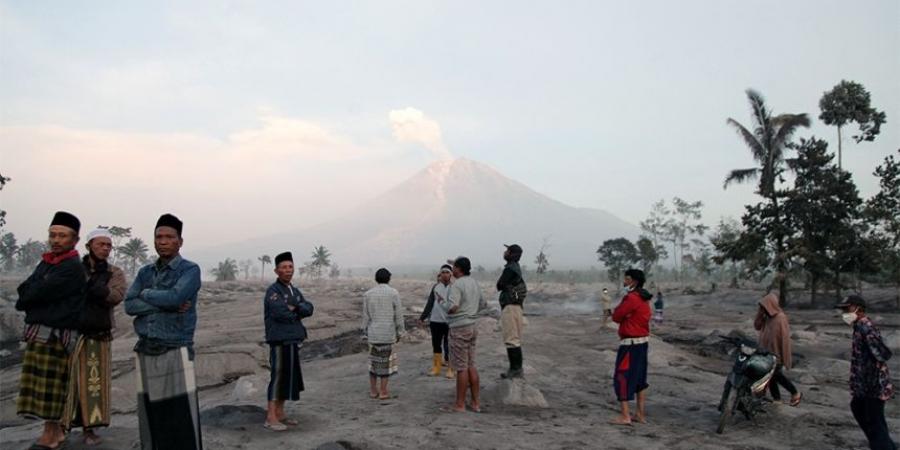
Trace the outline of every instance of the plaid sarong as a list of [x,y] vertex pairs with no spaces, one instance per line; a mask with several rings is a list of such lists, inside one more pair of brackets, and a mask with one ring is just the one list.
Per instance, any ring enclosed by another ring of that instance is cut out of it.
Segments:
[[52,339],[46,343],[31,341],[27,343],[23,358],[19,394],[16,401],[17,413],[23,416],[51,421],[58,421],[62,416],[65,403],[68,368],[68,356],[65,346],[57,339]]
[[106,340],[99,340],[81,336],[76,344],[74,353],[70,359],[69,372],[69,378],[64,415],[61,423],[64,429],[71,429],[75,427],[93,428],[110,425],[110,403],[111,357],[110,342]]
[[398,360],[396,352],[392,352],[392,344],[370,344],[369,373],[377,377],[388,377],[398,372]]
[[270,346],[270,381],[267,393],[268,401],[279,400],[291,400],[295,401],[299,400],[299,393],[304,390],[304,385],[300,363],[298,344],[274,344]]
[[190,359],[188,347],[178,347],[157,355],[138,353],[136,357],[137,389],[137,409],[142,450],[202,450],[202,444],[199,414],[199,407],[194,368],[194,362]]

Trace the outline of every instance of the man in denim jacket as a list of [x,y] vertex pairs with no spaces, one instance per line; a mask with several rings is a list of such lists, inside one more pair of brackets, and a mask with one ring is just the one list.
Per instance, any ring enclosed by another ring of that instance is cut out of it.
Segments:
[[194,370],[193,337],[196,325],[196,307],[201,275],[199,266],[180,257],[183,223],[172,214],[165,214],[158,219],[154,235],[155,248],[159,258],[153,263],[141,268],[127,293],[124,301],[126,313],[134,317],[135,331],[139,338],[135,346],[138,383],[137,406],[142,450],[202,450],[199,417],[199,408]]

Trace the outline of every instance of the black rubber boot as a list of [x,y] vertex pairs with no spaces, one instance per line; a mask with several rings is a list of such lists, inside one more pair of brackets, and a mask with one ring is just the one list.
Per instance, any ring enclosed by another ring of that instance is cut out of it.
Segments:
[[508,357],[510,362],[510,369],[505,373],[501,374],[501,377],[505,379],[515,378],[519,378],[523,377],[524,373],[522,366],[523,362],[522,350],[521,347],[513,347],[511,348],[507,348]]

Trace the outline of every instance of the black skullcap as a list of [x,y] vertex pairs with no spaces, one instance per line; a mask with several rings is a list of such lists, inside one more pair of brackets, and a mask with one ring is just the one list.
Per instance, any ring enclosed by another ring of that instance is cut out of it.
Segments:
[[275,265],[278,266],[281,262],[288,261],[293,262],[292,253],[290,252],[285,252],[278,254],[275,258]]
[[469,275],[471,271],[471,262],[467,257],[461,256],[454,261],[453,265],[458,268],[462,271],[464,275]]
[[180,238],[181,234],[182,236],[183,225],[182,221],[175,216],[167,213],[160,216],[156,224],[155,230],[163,226],[170,227],[176,230]]
[[375,274],[375,281],[380,284],[385,284],[389,283],[392,275],[386,268],[379,268]]
[[70,213],[63,211],[59,211],[55,213],[55,214],[51,222],[50,226],[58,225],[65,226],[75,231],[76,235],[80,230],[80,221],[77,217]]
[[625,271],[625,275],[630,277],[637,282],[637,287],[642,287],[646,281],[645,275],[643,271],[638,269],[629,269]]

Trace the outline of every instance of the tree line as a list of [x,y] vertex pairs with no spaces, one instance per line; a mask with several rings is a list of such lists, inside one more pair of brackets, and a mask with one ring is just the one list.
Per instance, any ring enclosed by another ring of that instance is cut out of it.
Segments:
[[[40,262],[42,254],[48,251],[47,242],[30,239],[20,244],[13,232],[0,232],[0,266],[5,272],[24,271],[30,271]],[[140,238],[131,236],[131,227],[114,226],[100,226],[100,228],[106,228],[112,236],[113,248],[110,255],[110,262],[121,267],[133,276],[139,267],[149,261],[149,250],[147,244]]]
[[746,206],[740,221],[722,219],[712,234],[704,239],[707,228],[700,223],[702,204],[674,197],[668,206],[663,199],[653,204],[649,216],[640,223],[642,234],[635,244],[624,238],[604,241],[597,250],[598,259],[606,264],[611,281],[626,268],[639,264],[645,270],[651,270],[672,251],[675,276],[682,281],[688,267],[700,276],[711,274],[715,267],[727,273],[735,286],[740,278],[760,280],[771,278],[778,289],[782,305],[787,304],[789,279],[800,281],[810,292],[813,305],[817,303],[821,292],[832,291],[828,301],[841,297],[846,289],[861,290],[864,282],[894,285],[900,300],[900,157],[888,154],[873,171],[879,182],[879,191],[867,200],[861,197],[850,173],[842,168],[843,128],[855,124],[859,132],[851,137],[857,143],[875,141],[887,115],[871,106],[871,94],[859,83],[844,80],[821,96],[819,120],[837,128],[838,146],[836,154],[829,152],[829,142],[815,136],[793,139],[798,130],[810,127],[811,121],[806,113],[773,114],[760,93],[750,89],[746,92],[751,109],[752,124],[747,127],[731,117],[726,122],[735,130],[757,164],[753,167],[731,170],[724,178],[724,188],[736,183],[753,183],[760,201]]
[[[311,255],[311,260],[296,268],[298,275],[318,279],[328,270],[328,276],[333,279],[341,276],[341,269],[338,264],[332,261],[330,251],[323,245],[315,246]],[[238,275],[242,273],[245,280],[250,279],[251,270],[256,273],[253,260],[249,259],[238,261],[231,258],[227,258],[209,271],[217,281],[233,281],[238,279]],[[265,253],[257,258],[260,264],[259,274],[264,279],[266,275],[265,271],[266,265],[273,265],[273,258]]]

